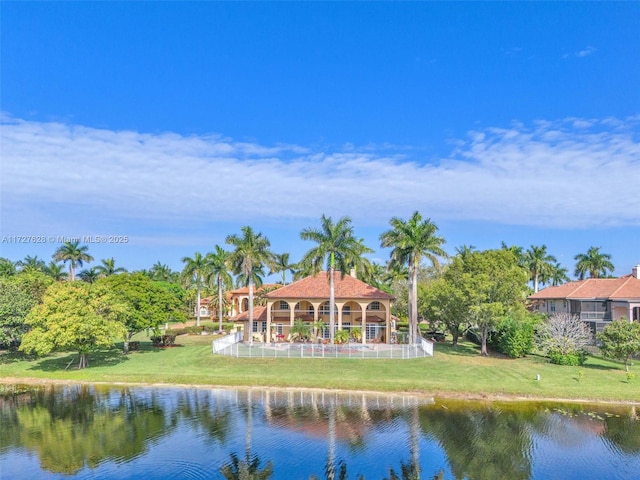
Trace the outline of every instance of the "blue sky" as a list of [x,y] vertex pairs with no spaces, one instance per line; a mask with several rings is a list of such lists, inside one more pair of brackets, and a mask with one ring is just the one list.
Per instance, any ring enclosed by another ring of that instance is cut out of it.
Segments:
[[438,224],[450,253],[463,244],[480,248],[499,248],[501,241],[525,247],[544,244],[572,273],[575,255],[594,245],[611,254],[619,276],[640,262],[640,3],[634,2],[436,3],[336,2],[324,3],[174,2],[4,2],[0,3],[1,236],[33,235],[47,237],[44,244],[15,243],[11,238],[0,245],[0,255],[15,260],[34,254],[49,260],[59,237],[128,236],[126,244],[90,244],[90,253],[97,259],[112,257],[129,269],[147,268],[159,260],[179,270],[181,257],[211,250],[246,224],[268,236],[275,252],[289,252],[294,261],[313,245],[298,240],[302,228],[319,225],[320,215],[351,216],[358,235],[377,252],[370,257],[383,263],[388,257],[377,241],[392,216],[407,218],[415,209]]

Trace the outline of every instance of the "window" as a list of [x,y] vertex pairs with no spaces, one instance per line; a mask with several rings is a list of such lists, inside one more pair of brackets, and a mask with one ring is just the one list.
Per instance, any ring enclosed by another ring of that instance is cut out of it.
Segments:
[[374,324],[366,324],[366,338],[367,340],[371,340],[376,338],[377,328],[378,327]]
[[343,308],[343,315],[350,315],[351,313],[351,307],[349,305],[345,305]]
[[283,325],[282,323],[278,323],[276,326],[276,333],[279,335],[283,335],[284,329],[283,330]]
[[[330,313],[330,307],[329,303],[325,303],[319,307],[319,314],[325,315],[329,315]],[[336,307],[335,313],[337,313],[337,309]]]
[[259,322],[255,321],[253,322],[252,331],[255,333],[261,333],[265,331],[266,329],[266,322]]
[[290,308],[288,302],[281,300],[280,302],[279,300],[278,309],[281,310],[289,310]]
[[374,301],[368,306],[368,310],[373,310],[377,311],[381,310],[381,306],[380,302],[376,301]]
[[252,330],[253,333],[259,333],[258,326],[258,322],[254,321],[253,323]]
[[556,306],[555,301],[550,301],[549,303],[549,307],[551,312],[555,312],[556,310]]

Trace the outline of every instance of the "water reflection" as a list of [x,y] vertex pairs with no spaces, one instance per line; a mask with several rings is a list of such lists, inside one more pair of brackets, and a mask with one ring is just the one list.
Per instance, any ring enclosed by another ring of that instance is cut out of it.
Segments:
[[461,479],[478,480],[504,478],[520,480],[555,478],[634,478],[640,468],[640,422],[634,407],[600,407],[543,403],[473,403],[461,401],[436,401],[423,397],[325,393],[307,391],[110,388],[70,386],[17,389],[0,397],[0,478],[46,477],[61,474],[78,478],[144,478],[303,479]]

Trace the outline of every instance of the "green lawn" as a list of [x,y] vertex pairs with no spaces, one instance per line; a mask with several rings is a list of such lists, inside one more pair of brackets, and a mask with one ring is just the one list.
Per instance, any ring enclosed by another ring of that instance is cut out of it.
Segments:
[[90,368],[83,370],[75,370],[75,362],[65,370],[74,355],[61,354],[36,360],[26,358],[19,354],[0,353],[0,378],[14,378],[49,379],[63,381],[114,382],[240,386],[309,387],[317,388],[405,392],[422,392],[432,395],[509,396],[624,401],[640,401],[640,366],[634,365],[630,368],[636,378],[628,379],[622,364],[590,356],[584,367],[566,367],[548,364],[545,358],[533,355],[523,359],[510,359],[498,357],[481,358],[475,345],[463,342],[457,349],[437,343],[435,357],[407,360],[312,359],[257,359],[223,357],[211,354],[211,336],[180,336],[174,348],[154,349],[145,337],[141,338],[141,350],[124,357],[118,349],[90,355]]

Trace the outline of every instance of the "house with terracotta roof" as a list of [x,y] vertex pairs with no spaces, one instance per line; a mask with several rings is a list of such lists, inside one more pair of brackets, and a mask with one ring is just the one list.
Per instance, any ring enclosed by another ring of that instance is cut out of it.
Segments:
[[616,278],[590,278],[585,280],[570,282],[557,286],[548,287],[529,297],[535,310],[548,314],[559,313],[563,312],[578,315],[582,320],[587,321],[593,331],[600,332],[612,321],[624,317],[632,321],[640,321],[640,264],[632,269],[632,274]]
[[[229,291],[228,293],[230,301],[230,317],[234,317],[248,310],[249,300],[249,290],[248,285],[240,288]],[[264,284],[259,287],[254,287],[254,303],[256,296],[279,288],[283,285],[277,284]]]
[[[290,331],[297,319],[311,325],[321,320],[327,325],[320,334],[325,339],[330,339],[329,323],[330,305],[329,279],[327,272],[320,272],[314,276],[310,276],[265,294],[267,301],[266,306],[255,306],[253,323],[249,325],[248,311],[244,311],[230,320],[237,323],[244,322],[244,340],[277,341],[285,341],[290,338]],[[391,295],[367,284],[350,275],[341,276],[341,272],[335,272],[334,282],[335,310],[335,329],[350,331],[355,328],[360,328],[362,333],[362,343],[379,342],[389,344],[396,325],[391,316],[391,302],[396,298]]]

